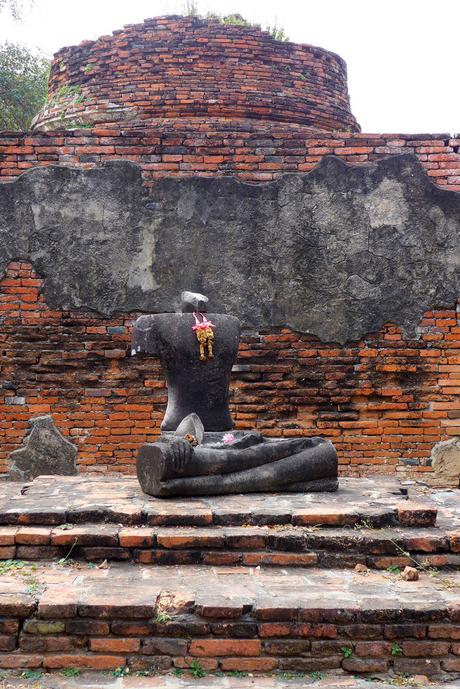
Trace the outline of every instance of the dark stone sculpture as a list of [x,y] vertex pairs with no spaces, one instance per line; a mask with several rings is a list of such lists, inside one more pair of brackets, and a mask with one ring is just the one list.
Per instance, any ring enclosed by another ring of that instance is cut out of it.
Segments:
[[40,475],[63,475],[68,476],[77,475],[76,461],[77,447],[63,437],[55,425],[51,416],[36,417],[30,420],[31,430],[24,443],[23,447],[11,453],[9,458],[12,462],[9,474],[10,480],[31,480]]
[[192,313],[175,314],[169,313],[141,317],[137,319],[133,337],[133,352],[143,352],[159,356],[166,373],[168,389],[168,405],[161,427],[164,431],[175,431],[182,420],[193,412],[199,416],[206,431],[223,431],[232,429],[233,425],[228,406],[228,393],[231,369],[237,353],[240,330],[240,321],[232,316],[213,314],[209,316],[219,334],[214,343],[214,357],[205,361],[200,360],[197,338],[192,328],[194,321]]
[[[185,291],[182,295],[182,313],[142,316],[135,322],[132,355],[142,352],[159,356],[165,369],[168,386],[168,404],[162,428],[165,432],[158,443],[144,445],[139,451],[137,461],[137,475],[143,491],[157,497],[274,491],[295,492],[331,491],[337,490],[337,454],[331,442],[321,438],[265,439],[259,432],[222,434],[233,427],[228,405],[230,373],[237,354],[240,326],[236,317],[219,314],[190,313],[197,307],[204,308],[208,298]],[[199,323],[212,331],[213,350],[202,356]]]

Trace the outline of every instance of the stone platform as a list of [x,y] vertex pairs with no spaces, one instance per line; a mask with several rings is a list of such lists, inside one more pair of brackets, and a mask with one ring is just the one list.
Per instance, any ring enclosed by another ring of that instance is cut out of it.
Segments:
[[404,487],[388,479],[342,479],[340,491],[334,494],[225,496],[195,500],[160,500],[142,495],[135,479],[54,478],[42,477],[29,484],[3,483],[0,506],[0,559],[18,558],[24,560],[59,559],[71,552],[72,558],[99,562],[104,559],[168,565],[184,564],[351,568],[359,564],[378,569],[418,564],[422,567],[460,568],[460,500],[454,491],[438,491],[429,495],[420,487]]
[[[381,681],[376,682],[374,678],[356,678],[327,672],[299,673],[282,672],[265,676],[242,672],[233,674],[213,673],[197,678],[186,672],[178,677],[174,672],[155,676],[140,676],[140,673],[118,677],[111,673],[84,672],[76,677],[68,678],[57,671],[44,673],[41,678],[33,680],[34,689],[183,689],[304,689],[310,687],[317,689],[377,689],[394,689],[395,686],[428,687],[432,689],[459,689],[460,680],[447,682],[431,681],[424,676],[415,676],[402,679],[398,685]],[[30,681],[8,672],[1,689],[30,689]]]
[[[454,678],[460,671],[460,570],[460,503],[458,491],[430,491],[422,486],[402,486],[390,479],[343,479],[336,494],[226,496],[181,500],[161,500],[142,495],[135,478],[84,477],[42,477],[28,484],[2,482],[0,486],[0,636],[0,669],[56,670],[70,668],[113,671],[121,667],[133,672],[168,672],[199,668],[199,672],[302,673],[334,672],[383,677],[405,673]],[[408,564],[418,567],[420,580],[404,582],[395,568]]]
[[311,526],[352,526],[368,524],[373,527],[394,526],[413,526],[432,527],[436,522],[437,506],[421,492],[414,489],[408,496],[408,489],[391,479],[341,479],[338,493],[228,495],[211,497],[158,499],[143,494],[135,477],[109,478],[43,476],[30,483],[5,482],[1,485],[0,500],[0,525],[26,524],[59,525],[64,523],[111,522],[127,525],[174,526],[218,526],[276,525]]

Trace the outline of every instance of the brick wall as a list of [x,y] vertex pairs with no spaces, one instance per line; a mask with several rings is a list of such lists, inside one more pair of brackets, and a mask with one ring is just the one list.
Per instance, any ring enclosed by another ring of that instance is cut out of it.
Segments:
[[145,184],[152,185],[157,178],[167,175],[235,175],[242,180],[258,182],[269,181],[285,173],[310,171],[326,154],[335,154],[350,163],[363,164],[393,154],[414,153],[434,183],[460,192],[460,139],[446,134],[357,134],[317,131],[299,125],[255,122],[250,120],[224,121],[213,119],[207,120],[198,118],[192,121],[163,120],[153,129],[136,130],[104,129],[89,129],[35,133],[0,132],[0,180],[9,181],[26,170],[36,166],[55,164],[83,167],[94,167],[105,161],[120,159],[134,161],[142,167]]
[[[244,333],[239,352],[239,371],[233,374],[231,404],[237,428],[258,428],[267,436],[325,435],[337,445],[342,475],[398,472],[402,475],[428,475],[432,444],[460,433],[460,330],[457,310],[453,308],[426,312],[420,323],[418,340],[406,340],[397,325],[388,324],[382,330],[343,347],[322,343],[315,338],[285,329]],[[156,358],[128,356],[131,325],[137,313],[104,320],[89,314],[49,310],[41,292],[43,282],[28,263],[11,262],[6,275],[0,283],[0,413],[0,471],[7,471],[7,454],[21,444],[31,417],[51,412],[59,429],[79,446],[79,463],[82,470],[133,472],[136,452],[141,443],[157,437],[166,399],[165,385]]]
[[148,122],[162,117],[183,118],[198,116],[233,118],[242,117],[300,123],[328,130],[343,129],[360,130],[350,110],[347,86],[346,64],[338,55],[317,47],[277,41],[268,33],[254,27],[225,25],[217,21],[175,16],[150,19],[139,25],[131,25],[111,35],[60,50],[54,57],[51,70],[48,104],[42,111],[34,126],[55,129],[62,120],[84,123]]

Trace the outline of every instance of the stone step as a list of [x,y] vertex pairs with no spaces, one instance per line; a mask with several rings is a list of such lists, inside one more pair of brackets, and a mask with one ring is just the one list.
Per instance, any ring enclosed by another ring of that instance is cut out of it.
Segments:
[[[39,679],[36,672],[33,684],[34,689],[93,689],[100,687],[107,689],[302,689],[309,687],[316,689],[387,689],[394,689],[395,686],[426,687],[433,689],[457,689],[460,685],[460,681],[445,682],[431,681],[424,675],[401,678],[401,682],[397,684],[398,678],[394,679],[391,684],[370,678],[356,678],[328,672],[298,673],[282,673],[263,675],[243,672],[239,673],[205,673],[203,677],[197,677],[186,672],[181,676],[171,673],[165,673],[151,677],[134,673],[119,677],[93,672],[84,672],[70,679],[61,675],[57,671],[44,673]],[[8,672],[1,689],[25,689],[24,678]]]
[[208,526],[279,525],[337,527],[366,526],[381,528],[388,526],[411,526],[432,527],[436,523],[437,507],[431,499],[415,487],[409,491],[392,479],[340,479],[340,489],[336,493],[228,495],[224,496],[178,499],[157,499],[143,494],[135,477],[111,478],[96,478],[87,475],[74,477],[39,477],[29,484],[3,482],[0,486],[0,525],[28,524],[41,525],[58,525],[66,523],[109,522],[128,525],[169,526]]
[[[100,687],[107,689],[302,689],[309,687],[316,689],[387,689],[394,689],[395,686],[426,687],[433,689],[457,689],[460,685],[460,681],[445,682],[433,681],[422,675],[402,678],[400,683],[396,677],[391,684],[370,678],[356,678],[328,672],[298,673],[281,673],[266,675],[250,673],[205,673],[203,677],[197,677],[186,672],[181,676],[171,673],[165,673],[151,677],[134,673],[119,677],[93,672],[84,672],[70,679],[55,672],[48,672],[39,677],[36,672],[33,684],[34,689],[93,689]],[[1,689],[25,689],[24,678],[8,673]]]
[[422,568],[460,568],[460,529],[436,528],[325,528],[285,526],[211,527],[127,527],[114,524],[91,523],[75,525],[67,524],[61,526],[18,526],[0,527],[0,559],[38,560],[69,557],[88,561],[123,560],[160,565],[186,564],[266,566],[315,566],[329,568],[351,568],[359,564],[378,569],[416,565]]
[[127,666],[131,672],[193,668],[229,672],[305,672],[339,671],[352,674],[422,674],[432,676],[460,672],[460,573],[430,577],[423,574],[418,582],[407,582],[388,572],[357,573],[353,571],[330,571],[319,569],[228,568],[199,566],[161,567],[116,563],[106,568],[58,565],[50,563],[18,567],[9,562],[0,578],[0,668],[71,668],[109,670]]

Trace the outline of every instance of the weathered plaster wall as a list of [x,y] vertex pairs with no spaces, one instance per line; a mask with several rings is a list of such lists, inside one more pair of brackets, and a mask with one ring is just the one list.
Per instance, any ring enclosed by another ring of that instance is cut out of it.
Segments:
[[119,311],[174,311],[180,288],[208,293],[214,310],[237,314],[247,327],[288,326],[326,341],[343,343],[379,329],[387,321],[399,324],[413,337],[422,313],[430,308],[454,304],[460,287],[460,196],[433,186],[413,156],[386,158],[371,166],[354,167],[330,156],[308,175],[290,175],[265,185],[244,184],[230,178],[159,179],[148,199],[143,193],[140,169],[128,162],[110,163],[103,168],[82,171],[59,167],[32,170],[13,183],[0,186],[0,275],[12,259],[29,260],[45,279],[44,296],[51,308],[87,309],[108,317]]

